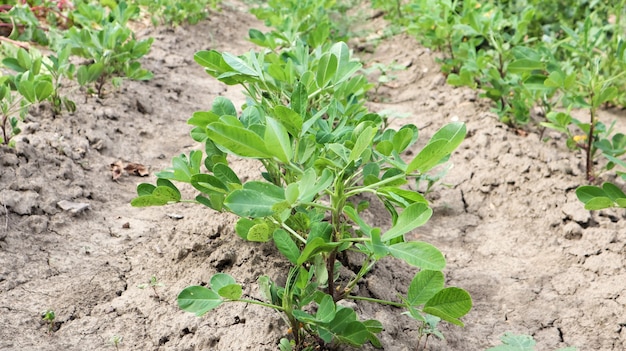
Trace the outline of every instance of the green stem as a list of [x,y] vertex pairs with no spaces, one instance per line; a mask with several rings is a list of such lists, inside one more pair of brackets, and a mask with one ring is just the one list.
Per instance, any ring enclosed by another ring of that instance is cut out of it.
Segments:
[[[304,238],[291,228],[285,224],[283,223],[279,225],[288,232],[295,237],[304,244],[306,244],[306,239]],[[275,224],[279,224],[276,220],[272,219],[273,220]]]
[[[372,260],[366,265],[367,264],[362,265],[360,270],[358,274],[347,284],[346,289],[346,294],[348,294],[354,287],[363,277],[366,274],[372,269],[377,261],[378,260]],[[369,256],[368,259],[370,259]]]
[[376,303],[393,306],[398,307],[405,307],[405,304],[390,301],[360,296],[349,295],[345,297],[346,299],[357,300],[366,301]]
[[[593,152],[592,154],[593,143],[594,129],[596,121],[595,120],[595,109],[592,107],[590,110],[590,123],[589,132],[587,140],[586,153],[586,176],[588,182],[593,182],[594,178],[593,173]],[[594,94],[592,92],[591,97],[591,101],[593,101]]]
[[275,305],[268,303],[251,299],[240,299],[236,300],[227,300],[223,302],[240,302],[253,304],[257,305],[271,308],[284,312],[284,308],[281,306]]
[[348,197],[356,195],[363,192],[372,191],[372,190],[388,183],[390,183],[400,179],[406,178],[407,176],[406,174],[402,173],[391,177],[369,185],[345,192],[344,196],[347,198]]

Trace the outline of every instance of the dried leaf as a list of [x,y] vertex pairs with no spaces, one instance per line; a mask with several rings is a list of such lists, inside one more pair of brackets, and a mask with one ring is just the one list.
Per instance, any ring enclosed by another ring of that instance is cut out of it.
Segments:
[[110,166],[112,174],[112,179],[115,180],[119,179],[121,177],[123,169],[124,168],[122,163],[121,161],[117,161],[114,163],[110,164]]
[[118,180],[122,176],[123,172],[125,172],[130,175],[140,176],[142,177],[150,175],[147,167],[142,164],[130,162],[125,164],[121,161],[117,161],[110,165],[112,174],[112,180]]
[[137,163],[132,163],[132,162],[127,164],[124,168],[124,169],[128,174],[138,176],[144,177],[149,175],[149,173],[147,169],[144,165]]

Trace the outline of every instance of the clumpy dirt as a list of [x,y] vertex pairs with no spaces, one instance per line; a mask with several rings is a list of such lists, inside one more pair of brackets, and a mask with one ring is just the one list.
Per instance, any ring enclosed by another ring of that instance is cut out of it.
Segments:
[[[209,48],[241,54],[254,47],[245,40],[248,28],[263,28],[240,3],[232,2],[200,24],[175,28],[138,28],[138,35],[155,37],[154,47],[143,63],[156,77],[149,82],[125,82],[122,88],[101,99],[85,97],[73,87],[79,111],[54,118],[47,107],[33,108],[14,149],[0,148],[0,350],[114,350],[112,336],[123,337],[119,350],[277,350],[276,341],[287,332],[277,312],[251,305],[227,304],[201,318],[178,310],[175,297],[186,285],[205,284],[216,271],[235,275],[247,294],[258,296],[255,280],[264,273],[276,278],[285,274],[288,264],[278,258],[272,244],[243,243],[233,232],[234,217],[183,203],[167,207],[137,209],[130,206],[138,182],[154,182],[153,172],[167,168],[172,157],[197,147],[188,135],[187,118],[195,111],[208,109],[215,96],[227,96],[240,106],[244,99],[239,87],[227,87],[205,74],[192,58],[196,51]],[[433,243],[448,257],[447,283],[467,289],[474,299],[474,309],[464,318],[465,328],[441,325],[446,340],[429,340],[429,350],[482,350],[495,345],[505,331],[534,335],[541,351],[571,345],[583,350],[626,350],[626,267],[626,216],[624,211],[585,211],[574,195],[575,188],[584,182],[583,157],[566,149],[560,135],[530,128],[522,133],[502,125],[475,91],[447,86],[435,60],[437,55],[421,47],[415,39],[400,34],[364,48],[371,52],[358,52],[366,64],[396,62],[407,68],[397,73],[398,79],[380,87],[369,105],[373,111],[391,110],[407,118],[392,118],[392,127],[411,122],[419,127],[422,144],[443,124],[456,119],[467,123],[468,137],[451,159],[455,166],[428,195],[435,213],[429,223],[414,233],[413,238]],[[378,318],[386,326],[381,338],[385,350],[416,350],[417,327],[397,309],[358,303],[357,310],[365,318]],[[371,297],[392,298],[404,292],[415,271],[393,260],[383,260],[361,286]],[[109,165],[117,161],[142,163],[152,172],[147,179],[125,174],[113,182]],[[606,124],[617,118],[620,130],[625,131],[624,111],[610,110],[601,115]],[[233,161],[238,172],[253,175],[260,166],[250,161]],[[52,334],[39,314],[49,308],[57,312]],[[155,275],[163,286],[139,288]],[[376,205],[369,212],[376,217]]]

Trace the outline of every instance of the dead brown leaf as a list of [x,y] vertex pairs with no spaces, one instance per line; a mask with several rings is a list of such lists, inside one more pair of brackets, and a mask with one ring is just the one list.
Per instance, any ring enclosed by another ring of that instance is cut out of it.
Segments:
[[144,177],[149,175],[149,173],[147,169],[144,165],[137,163],[128,163],[124,168],[124,170],[129,173],[127,174]]
[[117,161],[114,163],[110,164],[110,166],[112,174],[112,179],[115,180],[119,179],[121,177],[123,169],[124,168],[122,163],[121,161]]
[[134,163],[130,162],[125,164],[121,161],[117,161],[114,163],[110,164],[112,175],[112,180],[118,180],[122,175],[124,171],[129,175],[139,176],[143,177],[149,175],[149,172],[146,166],[138,163]]

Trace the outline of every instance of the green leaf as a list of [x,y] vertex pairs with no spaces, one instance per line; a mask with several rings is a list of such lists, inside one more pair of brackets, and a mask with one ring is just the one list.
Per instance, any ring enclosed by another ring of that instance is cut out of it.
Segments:
[[266,124],[264,140],[266,149],[275,157],[283,163],[289,163],[292,157],[292,150],[293,150],[289,136],[285,127],[275,119],[266,116]]
[[212,175],[208,174],[200,173],[192,176],[190,181],[193,187],[202,192],[206,194],[214,194],[215,192],[222,193],[227,193],[228,189],[218,178]]
[[335,76],[337,69],[337,58],[334,54],[327,53],[320,58],[316,75],[316,82],[320,88],[324,88],[331,80]]
[[217,76],[232,69],[225,61],[220,53],[214,50],[208,51],[199,51],[194,55],[194,59],[197,63],[206,68],[208,73],[211,74],[212,71],[215,76]]
[[585,204],[594,198],[599,197],[608,197],[604,190],[596,186],[581,186],[576,189],[576,194],[579,200]]
[[626,199],[626,195],[620,188],[615,185],[611,183],[605,182],[602,186],[602,188],[611,200],[615,201],[618,199],[623,198],[621,199]]
[[22,80],[19,84],[18,89],[19,93],[29,102],[32,103],[36,102],[36,98],[34,85],[33,82],[26,80]]
[[250,130],[243,128],[228,125],[224,123],[219,122],[215,123],[211,123],[207,128],[207,135],[215,143],[224,147],[233,153],[241,157],[258,158],[271,158],[272,155],[266,150],[266,145],[259,135]]
[[540,61],[528,59],[519,59],[513,61],[508,64],[507,70],[512,73],[522,73],[536,71],[540,71],[545,69],[544,64]]
[[[287,107],[280,105],[274,107],[273,112],[274,117],[279,121],[280,121],[290,134],[296,137],[300,136],[301,131],[302,129],[303,119],[300,114],[293,110]],[[294,103],[292,100],[292,105]]]
[[372,227],[365,222],[358,214],[356,210],[352,207],[345,207],[344,209],[344,213],[358,225],[360,230],[367,236],[371,236]]
[[32,63],[32,62],[31,58],[29,54],[25,49],[21,48],[17,50],[17,60],[20,66],[25,69],[27,70],[31,69]]
[[294,241],[291,237],[285,230],[281,229],[276,229],[273,234],[273,239],[279,251],[293,264],[297,264],[298,259],[301,253],[298,247]]
[[259,223],[252,226],[248,232],[246,240],[254,242],[265,242],[269,241],[270,237],[270,229],[267,223]]
[[[225,280],[219,282],[218,287],[214,282],[215,276],[213,276],[211,280],[211,286],[212,290],[217,291],[220,296],[227,299],[234,300],[238,300],[242,295],[242,286],[234,282],[234,279],[232,280],[233,282],[228,284]],[[222,272],[217,274],[223,274]],[[231,278],[233,277],[226,275]]]
[[218,163],[214,165],[212,170],[214,175],[223,183],[228,185],[229,184],[236,184],[240,185],[242,184],[236,173],[227,165],[223,163]]
[[251,67],[244,61],[240,58],[236,56],[229,53],[223,53],[222,56],[225,62],[236,71],[241,74],[255,77],[259,77],[255,70]]
[[387,140],[382,140],[377,144],[375,148],[376,150],[377,151],[385,156],[387,156],[391,155],[392,151],[394,151],[394,146],[392,142]]
[[29,68],[23,68],[19,63],[17,59],[12,57],[7,57],[2,60],[2,64],[8,68],[20,73],[26,72]]
[[376,258],[379,259],[388,255],[389,251],[386,245],[381,241],[380,234],[380,228],[374,228],[370,231],[371,241],[373,252]]
[[179,193],[176,189],[172,189],[171,187],[167,186],[157,186],[152,193],[152,196],[163,198],[174,202],[180,201],[181,197],[180,191]]
[[350,150],[350,155],[348,161],[349,162],[358,160],[363,155],[364,151],[371,147],[373,139],[377,132],[377,129],[373,127],[365,127],[359,135],[351,151]]
[[441,271],[431,270],[422,270],[415,275],[408,289],[407,298],[408,303],[412,306],[422,305],[432,298],[435,294],[444,288],[445,280],[444,275]]
[[50,82],[46,81],[40,81],[35,84],[35,88],[34,90],[37,102],[38,101],[42,101],[46,99],[52,94],[54,89],[52,84]]
[[131,206],[136,207],[162,206],[168,204],[169,202],[168,200],[150,195],[143,195],[145,196],[140,196],[135,198],[131,200]]
[[392,140],[393,144],[393,148],[396,152],[401,153],[415,140],[414,136],[414,131],[409,128],[402,128],[396,132]]
[[314,169],[311,168],[307,170],[298,183],[300,188],[299,202],[309,202],[313,200],[316,195],[328,188],[333,181],[334,177],[332,172],[325,168],[319,178],[316,178],[316,174]]
[[[306,116],[306,112],[308,107],[308,95],[307,90],[305,85],[300,82],[297,82],[292,93],[291,97],[290,106],[292,110],[300,119],[300,124],[296,133],[291,134],[298,137],[302,124],[302,116]],[[279,107],[285,107],[278,104],[275,109]]]
[[432,215],[432,209],[429,208],[428,205],[421,202],[417,202],[407,207],[400,215],[395,225],[382,235],[382,240],[387,241],[403,235],[424,224],[429,220]]
[[233,103],[228,99],[221,96],[219,96],[214,99],[211,112],[220,117],[225,115],[232,116],[237,116],[237,112],[235,107]]
[[202,286],[189,286],[180,292],[177,298],[178,305],[182,310],[196,314],[196,316],[202,316],[207,312],[221,305],[224,300],[214,291]]
[[167,170],[156,174],[159,178],[176,180],[181,182],[190,183],[193,175],[199,174],[202,161],[202,152],[195,150],[190,152],[189,156],[182,154],[176,157],[172,158],[172,167]]
[[411,162],[408,166],[406,172],[410,173],[416,170],[422,173],[424,173],[431,169],[439,163],[460,145],[464,139],[466,134],[466,127],[464,123],[458,122],[454,122],[445,126],[435,133],[428,143]]
[[256,223],[252,220],[244,217],[245,218],[239,218],[235,226],[235,230],[236,232],[242,239],[247,240],[248,234],[253,225]]
[[585,209],[588,210],[599,210],[614,207],[614,201],[607,197],[597,197],[590,200],[585,203]]
[[192,117],[188,119],[187,123],[191,125],[200,127],[204,129],[211,123],[219,121],[219,116],[211,111],[197,111],[193,113]]
[[335,304],[332,297],[328,294],[324,294],[324,296],[319,304],[318,309],[316,315],[317,320],[323,323],[327,323],[331,322],[334,318],[336,313],[335,308]]
[[383,187],[378,189],[377,193],[384,196],[390,200],[395,202],[404,204],[407,206],[414,203],[423,203],[428,205],[428,200],[421,194],[415,191],[413,191],[395,187]]
[[156,190],[156,186],[153,185],[148,183],[142,183],[137,186],[137,190],[138,196],[151,195],[154,190],[155,188]]
[[[142,194],[136,198],[131,201],[131,205],[134,207],[160,206],[180,201],[181,195],[179,191],[173,186],[165,186],[161,185],[153,188],[150,194],[144,194],[151,187],[148,185],[142,187]],[[138,187],[138,193],[140,190]]]
[[224,273],[218,273],[214,275],[213,275],[210,280],[210,288],[216,292],[227,285],[236,284],[236,282],[234,278],[228,274]]
[[486,351],[535,351],[535,347],[536,343],[532,337],[528,335],[515,335],[511,333],[507,332],[500,338],[503,344],[498,346],[487,349]]
[[298,183],[290,183],[285,190],[285,197],[287,201],[290,206],[296,203],[299,195],[299,187]]
[[296,264],[301,265],[315,255],[324,252],[328,252],[332,251],[341,244],[336,242],[328,243],[320,237],[317,237],[312,240],[308,242],[299,257]]
[[423,269],[440,271],[444,269],[446,264],[445,258],[441,252],[437,248],[430,244],[424,242],[414,241],[407,242],[403,242],[391,245],[387,248],[390,254],[395,257],[402,260],[411,265]]
[[243,189],[234,191],[225,198],[224,205],[226,206],[234,213],[242,217],[250,217],[254,218],[270,216],[274,214],[273,207],[276,203],[281,202],[258,191]]
[[564,84],[564,80],[563,76],[564,75],[559,72],[555,71],[551,73],[548,77],[543,83],[546,87],[551,88],[562,88]]
[[328,328],[324,327],[320,332],[320,336],[326,335],[325,341],[330,342],[329,338],[331,335],[343,342],[355,346],[360,346],[366,342],[371,334],[368,330],[365,324],[357,320],[356,312],[349,308],[338,308],[332,321],[328,324]]
[[592,104],[594,105],[592,106],[598,107],[605,102],[613,100],[618,94],[618,89],[613,86],[609,86],[611,87],[606,87],[601,90],[599,94],[594,96]]
[[458,319],[468,313],[472,306],[472,300],[468,292],[462,289],[454,287],[449,287],[441,290],[426,303],[423,310],[424,312],[438,317],[449,322],[461,326],[465,325]]

